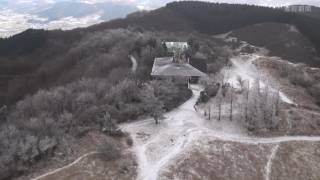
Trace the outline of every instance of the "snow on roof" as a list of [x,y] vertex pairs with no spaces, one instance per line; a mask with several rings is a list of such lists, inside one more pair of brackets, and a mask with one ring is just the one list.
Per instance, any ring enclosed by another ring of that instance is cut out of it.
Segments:
[[194,67],[187,63],[174,63],[173,61],[173,57],[165,57],[163,58],[157,58],[155,59],[151,74],[153,76],[173,76],[192,77],[190,76],[199,77],[203,77],[207,76],[207,75]]

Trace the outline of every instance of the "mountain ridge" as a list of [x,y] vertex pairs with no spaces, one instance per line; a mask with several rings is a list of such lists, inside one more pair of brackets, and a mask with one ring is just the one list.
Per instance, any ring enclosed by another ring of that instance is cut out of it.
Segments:
[[[269,22],[295,25],[301,34],[310,40],[319,53],[320,45],[320,21],[309,17],[303,16],[293,13],[288,13],[278,9],[245,5],[238,5],[197,2],[192,1],[190,2],[178,2],[170,3],[166,6],[149,12],[145,12],[136,16],[132,14],[125,18],[113,20],[85,28],[79,28],[72,30],[65,31],[59,30],[48,31],[44,30],[28,30],[24,32],[8,38],[0,39],[0,62],[2,65],[0,68],[0,75],[4,77],[11,76],[3,80],[5,83],[7,80],[15,84],[18,82],[26,82],[25,78],[35,80],[39,86],[30,86],[28,92],[33,92],[39,87],[43,88],[57,84],[53,82],[59,81],[60,71],[67,73],[69,68],[75,66],[81,59],[89,55],[74,49],[80,43],[87,38],[108,30],[121,28],[136,32],[160,32],[169,34],[172,33],[196,33],[201,36],[210,37],[216,34],[223,33],[261,23]],[[299,60],[298,62],[303,62],[312,66],[320,66],[320,62]],[[22,98],[21,94],[26,95],[21,93],[7,102],[14,102]],[[103,49],[99,50],[92,50],[90,56],[95,56],[95,53],[105,53]],[[21,92],[15,85],[11,85],[17,92]],[[297,62],[297,60],[289,58],[288,61]],[[5,85],[3,91],[8,91]],[[13,81],[14,77],[19,80]],[[56,65],[46,65],[56,63]],[[264,46],[262,43],[258,46]],[[265,32],[272,36],[269,32]],[[3,97],[9,97],[8,95]]]

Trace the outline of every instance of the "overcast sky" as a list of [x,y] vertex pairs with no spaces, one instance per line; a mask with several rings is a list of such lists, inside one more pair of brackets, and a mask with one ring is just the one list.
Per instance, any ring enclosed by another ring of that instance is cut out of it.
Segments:
[[[90,3],[104,2],[108,1],[131,4],[140,7],[140,8],[151,9],[157,8],[163,6],[167,3],[172,1],[174,0],[0,0],[0,5],[4,3],[5,2],[20,2],[25,3],[29,2],[36,3],[50,2],[69,1],[74,1]],[[206,1],[214,2],[229,3],[233,3],[240,4],[238,3],[247,4],[252,4],[266,6],[273,6],[271,7],[279,6],[283,6],[295,4],[312,5],[320,7],[320,0],[203,0]]]
[[[231,3],[235,3],[240,4],[238,3],[248,4],[252,4],[266,6],[282,6],[296,4],[311,5],[320,6],[320,0],[205,0],[207,1],[216,2]],[[171,0],[110,0],[113,1],[124,1],[128,2],[135,3],[138,5],[145,6],[151,8],[160,7],[158,6],[163,6],[168,2],[173,1]],[[87,0],[89,1],[91,0]]]
[[219,0],[219,2],[237,3],[243,3],[252,4],[268,6],[279,6],[295,4],[304,4],[311,5],[320,6],[320,0]]
[[[320,6],[320,0],[204,0],[207,1],[215,2],[234,3],[253,4],[257,5],[270,6],[282,6],[287,5],[298,4],[311,5]],[[139,5],[144,5],[152,7],[156,7],[163,6],[168,2],[172,1],[174,0],[108,0],[117,2],[118,1],[135,3]],[[89,1],[104,1],[102,0],[86,0]]]

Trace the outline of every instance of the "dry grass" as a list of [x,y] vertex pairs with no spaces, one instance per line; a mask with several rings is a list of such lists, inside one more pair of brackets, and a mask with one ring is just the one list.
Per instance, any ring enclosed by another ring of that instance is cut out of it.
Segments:
[[166,170],[162,172],[163,179],[186,179],[201,180],[205,179],[224,180],[251,180],[264,179],[265,166],[272,146],[268,145],[253,145],[238,143],[215,140],[206,140],[200,142],[191,150],[186,153],[169,166]]
[[101,179],[134,179],[136,176],[136,163],[134,155],[128,150],[129,147],[126,142],[128,137],[120,138],[112,138],[103,134],[103,133],[97,131],[93,131],[88,133],[77,141],[75,142],[69,142],[69,148],[70,154],[60,154],[58,148],[54,158],[52,158],[47,162],[41,162],[32,167],[33,172],[25,176],[22,176],[16,179],[19,180],[34,178],[55,170],[59,168],[67,166],[83,155],[97,150],[97,146],[101,144],[107,143],[111,144],[120,151],[121,154],[119,159],[108,161],[103,158],[103,154],[95,153],[89,155],[83,158],[77,163],[62,170],[60,170],[41,179],[42,180],[64,180]]
[[308,180],[319,180],[320,174],[320,150],[319,152],[320,146],[319,142],[312,143],[300,142],[293,142],[289,143],[282,143],[273,162],[272,173],[270,180],[303,180],[301,179]]

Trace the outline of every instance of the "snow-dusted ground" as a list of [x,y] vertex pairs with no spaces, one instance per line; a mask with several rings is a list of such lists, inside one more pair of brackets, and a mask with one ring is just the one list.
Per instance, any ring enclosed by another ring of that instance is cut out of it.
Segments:
[[136,71],[138,66],[138,62],[137,61],[133,55],[129,55],[129,57],[131,61],[132,65],[131,70],[134,74]]
[[278,144],[274,145],[274,146],[271,151],[271,153],[266,166],[265,180],[270,180],[271,170],[272,164],[277,152],[279,148],[279,144]]
[[252,63],[263,56],[258,54],[241,54],[241,55],[231,58],[232,65],[233,66],[224,68],[222,72],[223,73],[225,77],[225,81],[230,83],[233,87],[239,88],[239,84],[237,80],[238,77],[247,82],[249,82],[250,86],[254,83],[255,79],[260,79],[260,87],[263,88],[266,86],[266,83],[270,86],[271,90],[275,91],[279,91],[279,94],[282,101],[287,103],[290,104],[296,104],[286,95],[280,90],[279,90],[279,87],[272,87],[274,80],[273,80],[268,76],[256,68],[256,66]]
[[[235,121],[224,120],[220,121],[214,120],[207,120],[201,111],[196,111],[194,106],[203,88],[198,85],[192,85],[191,87],[193,94],[191,98],[179,107],[172,111],[165,114],[164,120],[157,126],[152,118],[124,124],[121,125],[122,130],[129,132],[133,139],[134,143],[132,149],[136,155],[139,168],[138,175],[138,180],[151,180],[162,179],[162,172],[166,171],[170,171],[170,165],[174,164],[179,157],[183,157],[187,154],[183,153],[193,149],[195,145],[205,148],[209,148],[206,151],[210,152],[210,146],[204,145],[202,140],[215,140],[230,143],[239,143],[244,146],[257,145],[263,145],[270,146],[271,151],[270,154],[260,154],[266,158],[263,171],[264,173],[264,179],[268,180],[272,175],[271,171],[273,162],[277,155],[277,152],[281,143],[298,142],[296,141],[307,142],[320,142],[320,136],[287,136],[267,138],[262,138],[249,136]],[[235,86],[237,85],[236,78],[238,76],[253,83],[254,79],[259,76],[263,78],[261,74],[252,62],[261,56],[257,54],[251,55],[242,55],[232,58],[233,66],[224,70],[226,80]],[[292,103],[291,99],[282,93],[281,99],[288,103]],[[49,174],[54,173],[60,169],[48,173],[39,177],[44,177]]]
[[[191,86],[193,93],[193,97],[178,108],[166,114],[165,115],[165,119],[157,126],[152,119],[148,119],[125,124],[121,126],[123,130],[130,133],[134,141],[133,149],[136,154],[139,167],[138,179],[143,180],[154,180],[159,179],[160,171],[166,170],[169,164],[171,163],[187,150],[193,147],[193,144],[199,142],[200,138],[207,138],[220,140],[228,142],[234,142],[246,144],[267,144],[274,145],[282,142],[301,141],[305,141],[316,142],[320,141],[320,137],[298,136],[291,136],[268,138],[249,137],[245,132],[241,131],[240,127],[236,126],[235,122],[225,121],[219,122],[215,120],[208,121],[199,113],[195,111],[194,106],[201,90],[201,86]],[[270,173],[275,150],[271,154],[269,159],[266,163],[266,177],[269,177]]]
[[171,160],[177,156],[188,146],[193,139],[197,138],[201,131],[203,121],[199,114],[196,113],[193,107],[199,95],[201,88],[193,86],[193,97],[175,110],[165,115],[165,119],[157,126],[152,119],[149,119],[132,123],[124,124],[121,126],[124,131],[130,132],[135,143],[135,147],[134,148],[136,152],[139,166],[139,179],[153,180],[157,179],[159,171]]
[[99,153],[97,152],[91,152],[87,153],[76,159],[76,160],[69,164],[65,166],[54,170],[44,174],[35,178],[30,179],[33,180],[39,180],[44,179],[49,176],[53,174],[57,173],[63,170],[71,167],[78,163],[85,158],[92,155],[97,154]]

